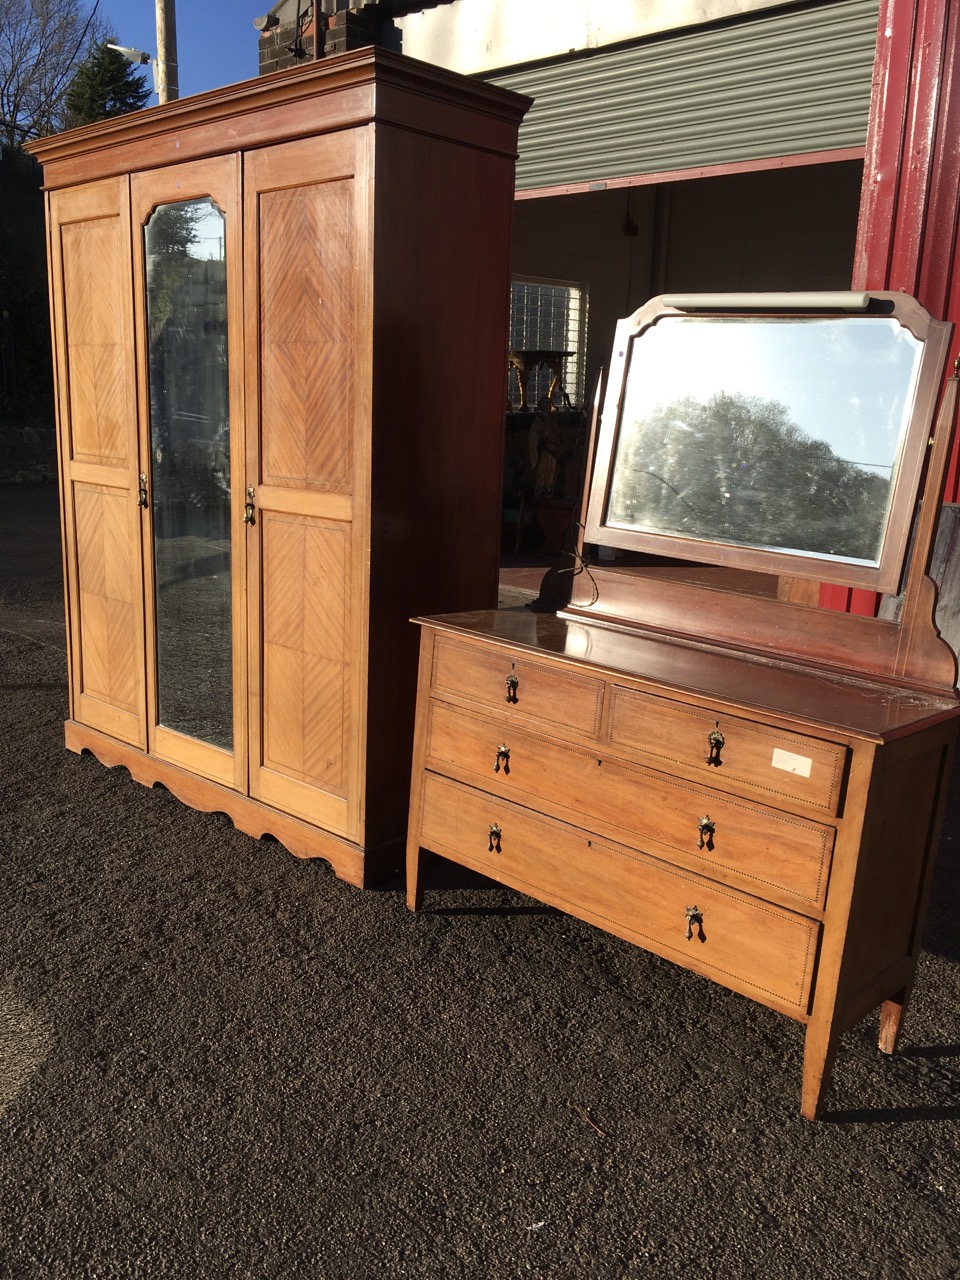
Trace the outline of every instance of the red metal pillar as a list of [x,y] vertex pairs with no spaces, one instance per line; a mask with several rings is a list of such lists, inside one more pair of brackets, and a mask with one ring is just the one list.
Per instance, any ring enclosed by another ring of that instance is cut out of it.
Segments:
[[[900,290],[915,296],[935,318],[952,320],[960,337],[960,274],[958,258],[958,225],[960,221],[960,0],[881,0],[852,289]],[[877,602],[874,593],[823,586],[820,604],[857,613],[874,614]],[[955,440],[946,487],[946,500],[955,501],[958,493],[958,452]]]

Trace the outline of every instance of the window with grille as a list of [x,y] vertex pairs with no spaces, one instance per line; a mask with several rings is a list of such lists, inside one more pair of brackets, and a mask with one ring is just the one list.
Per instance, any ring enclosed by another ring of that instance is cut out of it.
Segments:
[[[569,282],[516,278],[512,281],[510,332],[510,370],[508,397],[511,408],[535,408],[540,399],[552,393],[553,403],[559,407],[569,404],[579,406],[583,401],[587,290],[584,284]],[[525,379],[525,398],[520,394],[521,379]]]

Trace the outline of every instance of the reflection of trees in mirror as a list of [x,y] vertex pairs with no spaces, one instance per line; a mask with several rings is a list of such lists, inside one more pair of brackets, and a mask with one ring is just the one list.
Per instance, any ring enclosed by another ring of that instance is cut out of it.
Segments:
[[877,561],[890,492],[890,479],[838,457],[826,442],[811,438],[790,419],[787,407],[779,402],[741,394],[717,393],[704,403],[689,395],[655,408],[642,419],[622,423],[607,515],[610,524],[700,539]]
[[194,201],[161,206],[154,211],[145,227],[146,265],[151,344],[155,341],[172,314],[182,277],[184,262],[195,243],[197,225],[209,207],[209,202]]
[[[149,344],[151,429],[155,490],[162,469],[161,497],[168,501],[185,500],[198,507],[217,502],[229,491],[229,434],[227,357],[226,272],[222,249],[223,215],[211,200],[203,199],[161,206],[153,212],[145,228]],[[219,226],[219,254],[201,254],[203,231],[213,219]]]

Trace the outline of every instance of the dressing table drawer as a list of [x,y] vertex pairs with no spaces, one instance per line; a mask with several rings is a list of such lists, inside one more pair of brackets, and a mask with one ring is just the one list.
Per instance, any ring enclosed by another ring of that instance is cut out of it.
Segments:
[[468,699],[483,707],[541,721],[560,730],[571,730],[590,738],[599,734],[605,685],[602,680],[529,660],[517,652],[506,654],[497,649],[462,644],[444,637],[437,640],[433,660],[432,689],[434,693]]
[[611,690],[610,742],[663,762],[661,767],[680,767],[702,773],[712,786],[723,787],[730,782],[743,783],[766,792],[773,804],[800,801],[833,816],[839,811],[848,750],[844,745],[820,740],[726,714],[614,685]]
[[812,920],[659,861],[591,838],[586,832],[429,772],[420,776],[423,845],[436,852],[473,866],[491,877],[607,929],[768,1004],[804,1015],[809,998],[820,926]]
[[834,828],[621,760],[596,748],[578,747],[490,717],[435,700],[430,703],[426,740],[426,767],[438,773],[453,774],[502,798],[538,809],[542,807],[563,820],[604,832],[614,839],[659,856],[682,859],[684,863],[760,894],[782,892],[815,909],[824,903],[835,834]]

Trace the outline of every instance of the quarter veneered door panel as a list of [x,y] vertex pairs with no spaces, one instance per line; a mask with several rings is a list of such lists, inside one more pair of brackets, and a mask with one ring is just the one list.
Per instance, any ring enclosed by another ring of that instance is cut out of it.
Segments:
[[54,266],[57,352],[60,394],[61,462],[67,548],[71,690],[71,713],[76,720],[142,748],[146,746],[144,692],[142,589],[134,349],[132,324],[130,227],[127,179],[121,178],[53,194],[50,205],[51,244]]
[[350,661],[347,639],[350,629],[348,580],[350,527],[291,515],[266,513],[263,518],[263,768],[275,776],[263,780],[264,795],[301,813],[314,807],[304,787],[318,789],[343,801],[347,794],[346,753],[348,749]]
[[366,519],[364,493],[356,484],[369,415],[369,275],[360,265],[369,259],[362,166],[362,130],[269,147],[244,157],[246,339],[258,343],[248,362],[248,461],[256,524],[250,526],[250,651],[261,659],[251,664],[250,789],[255,798],[348,838],[362,840],[360,762],[365,645],[361,638],[366,595],[363,556],[357,554]]
[[264,423],[283,423],[283,429],[265,431],[262,443],[261,474],[263,484],[348,492],[352,484],[353,357],[355,272],[351,247],[354,193],[352,177],[261,194],[259,205],[261,256],[261,402]]
[[73,460],[125,467],[129,460],[130,406],[127,396],[125,361],[130,355],[121,348],[124,338],[122,318],[129,309],[130,279],[121,280],[119,267],[125,250],[119,239],[123,230],[119,216],[64,225],[60,230],[63,259],[63,304],[69,326],[66,334],[69,364],[69,411]]
[[129,495],[104,486],[74,484],[74,497],[83,687],[84,695],[136,717],[139,709],[143,656],[138,644],[139,597],[133,596],[137,585],[129,569]]

